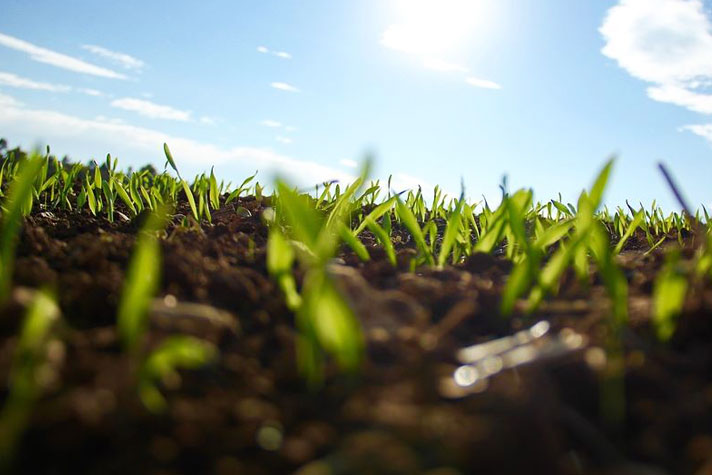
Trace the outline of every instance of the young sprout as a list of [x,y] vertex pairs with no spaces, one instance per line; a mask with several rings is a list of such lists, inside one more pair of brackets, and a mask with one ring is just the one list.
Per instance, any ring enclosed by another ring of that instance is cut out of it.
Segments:
[[151,301],[158,289],[160,278],[161,258],[160,247],[156,234],[162,230],[166,223],[166,207],[160,207],[150,214],[138,236],[128,269],[118,309],[118,318],[117,323],[119,335],[126,351],[134,355],[139,351],[148,323],[148,313]]
[[60,312],[54,298],[47,291],[38,291],[34,295],[26,313],[14,353],[9,378],[9,393],[0,414],[0,471],[7,471],[17,444],[28,423],[34,405],[41,394],[40,373],[46,368],[47,350],[53,327],[60,317]]
[[33,203],[33,185],[36,177],[45,161],[43,157],[34,152],[31,157],[23,162],[11,185],[7,196],[3,203],[2,216],[0,223],[0,304],[4,303],[8,297],[11,289],[11,282],[14,264],[15,250],[17,243],[17,238],[22,222],[22,218],[31,212]]
[[[462,185],[460,197],[455,208],[448,218],[439,253],[437,262],[438,266],[442,268],[451,252],[455,246],[457,237],[461,232],[461,228],[463,224],[462,217],[462,211],[465,203],[464,190],[464,185]],[[437,198],[438,194],[434,196]],[[455,260],[453,257],[453,263]]]
[[[297,360],[300,370],[310,384],[315,385],[323,378],[324,352],[334,357],[339,366],[346,370],[355,370],[361,362],[363,347],[360,327],[353,312],[334,285],[327,269],[337,250],[340,238],[354,245],[351,233],[344,221],[354,206],[351,199],[364,183],[368,167],[366,165],[360,178],[342,192],[339,188],[329,215],[325,217],[316,208],[313,199],[307,194],[300,194],[281,182],[276,183],[276,215],[271,219],[268,245],[267,268],[284,293],[287,304],[295,313],[299,333],[297,341]],[[295,256],[305,270],[301,293],[297,292],[292,270]],[[355,244],[356,253],[366,251]]]
[[[413,211],[396,195],[396,213],[399,219],[408,230],[413,238],[420,252],[420,257],[429,265],[434,265],[435,261],[432,252],[425,239],[423,232]],[[419,208],[418,199],[415,199],[416,208]],[[418,213],[422,215],[425,213]],[[419,195],[422,200],[421,195]]]
[[174,381],[178,379],[177,369],[194,369],[202,367],[217,358],[217,350],[213,344],[193,337],[182,335],[176,335],[167,338],[150,354],[146,358],[139,371],[138,378],[138,391],[141,401],[151,412],[158,413],[165,411],[167,404],[165,398],[158,388],[158,382]]
[[196,205],[194,196],[187,182],[182,179],[172,155],[167,144],[164,142],[164,153],[167,159],[167,163],[171,166],[178,176],[181,186],[185,194],[190,206],[194,218],[198,223],[200,220],[200,216]]

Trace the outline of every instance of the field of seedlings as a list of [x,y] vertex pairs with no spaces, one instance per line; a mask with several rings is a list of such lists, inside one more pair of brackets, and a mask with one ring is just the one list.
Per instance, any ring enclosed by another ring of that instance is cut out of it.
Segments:
[[[303,191],[283,182],[260,184],[254,175],[239,183],[226,183],[212,173],[185,178],[166,144],[166,168],[122,171],[113,157],[86,165],[61,161],[47,152],[0,151],[0,470],[9,473],[216,473],[332,475],[367,473],[448,475],[478,473],[600,474],[712,473],[712,222],[705,208],[668,214],[655,205],[626,204],[611,210],[601,204],[614,161],[605,162],[575,203],[534,201],[532,190],[503,191],[498,206],[445,195],[438,188],[428,197],[419,190],[393,190],[389,182],[370,181],[368,162],[354,183],[324,183]],[[673,194],[679,191],[662,167]]]

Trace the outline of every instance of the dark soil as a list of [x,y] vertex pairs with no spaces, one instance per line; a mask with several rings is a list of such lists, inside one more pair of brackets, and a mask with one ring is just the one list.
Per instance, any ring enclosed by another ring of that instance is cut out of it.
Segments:
[[[600,363],[600,348],[610,348],[609,301],[595,274],[589,287],[567,274],[557,297],[547,299],[535,315],[503,318],[497,310],[510,265],[502,256],[474,255],[457,267],[408,269],[414,251],[406,233],[396,234],[399,268],[392,268],[367,232],[363,234],[373,259],[363,264],[346,248],[335,262],[333,274],[361,321],[367,343],[367,357],[358,375],[341,375],[330,366],[323,388],[307,389],[295,366],[295,322],[264,266],[267,231],[260,218],[264,204],[248,196],[215,212],[212,224],[183,228],[177,215],[163,240],[163,284],[152,310],[149,348],[171,333],[189,333],[217,344],[221,354],[218,362],[200,370],[181,372],[181,379],[163,388],[170,407],[164,415],[152,415],[138,401],[128,360],[120,348],[114,326],[118,299],[139,223],[118,218],[113,224],[86,214],[39,210],[26,220],[16,260],[14,300],[0,315],[0,375],[6,380],[27,287],[54,286],[62,309],[61,341],[50,353],[53,370],[16,456],[16,473],[220,473],[276,473],[331,474],[376,473],[402,474],[513,473],[577,474],[712,473],[712,288],[698,289],[688,300],[677,332],[670,343],[658,343],[649,322],[653,278],[663,263],[663,248],[645,257],[642,237],[636,235],[619,258],[630,284],[630,323],[621,336],[625,403],[624,419],[616,422],[600,407],[615,380]],[[500,373],[467,392],[452,382],[458,348],[512,334],[541,320],[550,321],[553,333],[567,327],[585,336],[588,348]],[[247,208],[253,216],[239,216],[234,206]]]

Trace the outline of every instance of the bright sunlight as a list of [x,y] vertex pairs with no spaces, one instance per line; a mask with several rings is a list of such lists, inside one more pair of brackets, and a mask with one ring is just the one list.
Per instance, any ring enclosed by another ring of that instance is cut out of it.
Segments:
[[421,57],[430,64],[444,67],[444,59],[463,50],[476,32],[484,26],[491,15],[494,3],[487,0],[396,0],[397,23],[390,25],[382,35],[381,41],[384,46]]

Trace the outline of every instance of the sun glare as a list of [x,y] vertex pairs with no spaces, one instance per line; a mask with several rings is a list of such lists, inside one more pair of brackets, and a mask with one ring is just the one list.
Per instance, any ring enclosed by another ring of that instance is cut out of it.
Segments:
[[431,61],[440,61],[464,49],[477,31],[486,23],[490,13],[492,2],[488,0],[396,0],[397,21],[386,29],[381,40],[386,47],[427,58]]

